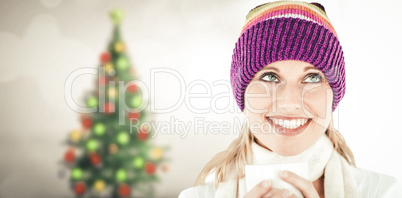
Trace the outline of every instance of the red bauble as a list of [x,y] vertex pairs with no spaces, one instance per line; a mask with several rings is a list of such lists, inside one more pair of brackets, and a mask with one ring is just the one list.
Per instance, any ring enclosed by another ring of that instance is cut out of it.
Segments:
[[137,118],[139,121],[140,116],[140,113],[138,112],[129,112],[128,115],[129,120],[133,120],[131,121],[135,122]]
[[101,163],[101,157],[96,153],[91,153],[90,156],[90,160],[92,164],[96,166],[97,165]]
[[81,195],[85,193],[86,189],[86,184],[83,182],[77,182],[74,186],[74,190],[77,195]]
[[104,109],[106,114],[111,114],[115,112],[115,105],[113,103],[109,102],[105,104]]
[[74,162],[75,158],[75,154],[73,149],[69,149],[64,155],[64,160],[68,163]]
[[85,129],[90,129],[92,126],[92,121],[89,117],[85,117],[81,119],[82,123],[82,127]]
[[137,138],[140,140],[146,140],[148,137],[148,131],[144,130],[145,129],[140,129],[137,135]]
[[126,184],[120,184],[119,187],[119,195],[122,197],[126,197],[131,195],[131,191],[130,186],[129,186]]
[[99,80],[99,85],[101,86],[105,86],[107,84],[108,80],[106,77],[99,77],[98,82]]
[[110,61],[111,56],[109,52],[106,52],[102,53],[100,57],[100,61],[103,63],[107,63],[106,62]]
[[155,164],[151,162],[147,162],[145,166],[145,169],[146,173],[150,174],[154,174],[156,171],[156,166]]
[[138,87],[135,85],[131,85],[127,88],[128,92],[133,93],[135,93],[137,91]]

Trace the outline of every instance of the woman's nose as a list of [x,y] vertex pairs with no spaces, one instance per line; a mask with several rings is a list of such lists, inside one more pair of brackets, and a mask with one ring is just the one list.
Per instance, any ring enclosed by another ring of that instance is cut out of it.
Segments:
[[280,112],[289,113],[296,112],[297,110],[302,108],[302,89],[297,86],[297,84],[284,82],[284,83],[278,86],[276,90],[276,104]]

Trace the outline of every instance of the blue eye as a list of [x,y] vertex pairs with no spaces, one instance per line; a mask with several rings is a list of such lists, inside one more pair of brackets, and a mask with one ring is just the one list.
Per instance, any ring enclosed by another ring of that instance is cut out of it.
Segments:
[[316,83],[321,82],[322,78],[318,73],[313,73],[315,74],[309,74],[306,78],[305,80],[310,79],[308,82],[312,83]]
[[[262,74],[260,78],[261,79],[265,81],[274,82],[278,82],[278,78],[275,73],[271,72],[267,72],[263,74]],[[265,78],[266,77],[268,78]]]
[[[303,82],[312,83],[318,83],[322,81],[322,78],[320,74],[318,73],[309,73],[311,74],[307,74],[307,76]],[[275,73],[271,72],[266,72],[261,75],[260,80],[262,80],[270,82],[279,82],[279,79]]]

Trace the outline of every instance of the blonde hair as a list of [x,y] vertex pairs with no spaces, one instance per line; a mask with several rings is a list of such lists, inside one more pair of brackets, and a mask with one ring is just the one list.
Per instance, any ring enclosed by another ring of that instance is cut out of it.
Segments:
[[[232,141],[232,142],[227,149],[217,154],[207,163],[198,176],[194,185],[195,186],[204,184],[207,176],[214,170],[216,171],[215,178],[215,188],[218,188],[219,183],[225,181],[227,178],[228,164],[234,163],[237,172],[240,178],[244,177],[244,167],[252,162],[253,158],[251,147],[252,142],[255,141],[254,135],[249,130],[248,122],[244,122],[239,137]],[[332,114],[331,115],[331,120],[327,129],[325,132],[334,145],[334,149],[351,165],[356,166],[353,154],[349,147],[347,146],[345,141],[343,137],[334,126]]]

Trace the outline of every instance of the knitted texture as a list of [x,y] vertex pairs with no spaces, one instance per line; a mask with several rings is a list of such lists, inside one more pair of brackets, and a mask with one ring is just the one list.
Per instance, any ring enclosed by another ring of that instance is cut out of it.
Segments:
[[332,111],[334,111],[345,94],[345,75],[343,50],[339,42],[338,37],[325,12],[316,5],[304,2],[292,1],[279,1],[261,5],[250,11],[246,18],[246,22],[236,43],[233,51],[230,78],[234,96],[239,107],[243,112],[244,108],[244,94],[247,86],[259,70],[271,63],[284,60],[300,60],[311,64],[324,73],[333,91],[333,98]]

